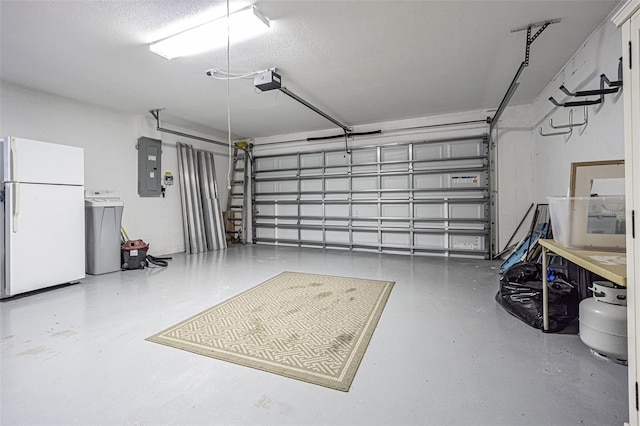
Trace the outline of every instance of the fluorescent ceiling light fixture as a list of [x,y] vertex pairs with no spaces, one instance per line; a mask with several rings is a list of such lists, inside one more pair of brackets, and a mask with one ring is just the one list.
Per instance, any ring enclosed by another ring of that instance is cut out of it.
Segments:
[[[151,44],[149,50],[168,59],[201,53],[225,45],[227,41],[227,16],[225,16],[184,31]],[[229,36],[231,42],[236,42],[254,37],[266,31],[270,26],[270,21],[253,5],[229,14]]]

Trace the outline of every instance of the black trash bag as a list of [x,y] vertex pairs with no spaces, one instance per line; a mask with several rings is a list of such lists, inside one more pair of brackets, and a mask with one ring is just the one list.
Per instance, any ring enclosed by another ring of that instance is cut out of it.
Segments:
[[[500,280],[500,289],[496,295],[496,301],[508,312],[532,327],[543,330],[542,295],[542,269],[541,264],[530,262],[520,262],[504,272]],[[569,280],[565,274],[555,270],[551,266],[548,277],[548,284],[549,332],[558,332],[564,329],[577,318],[579,302],[577,289]]]

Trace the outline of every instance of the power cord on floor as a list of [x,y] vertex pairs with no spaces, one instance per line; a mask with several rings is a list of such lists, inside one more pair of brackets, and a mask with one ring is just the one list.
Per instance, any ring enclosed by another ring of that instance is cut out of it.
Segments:
[[167,267],[168,265],[168,260],[172,260],[172,257],[157,257],[150,255],[146,255],[146,260],[151,264],[161,267]]

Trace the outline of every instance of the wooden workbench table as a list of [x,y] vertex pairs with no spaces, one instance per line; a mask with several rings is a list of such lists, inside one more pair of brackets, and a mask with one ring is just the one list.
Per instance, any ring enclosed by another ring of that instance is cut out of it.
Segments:
[[598,275],[618,285],[626,287],[626,253],[617,251],[602,251],[567,248],[556,241],[551,239],[540,239],[538,241],[542,247],[543,305],[543,322],[544,330],[547,331],[549,327],[548,308],[548,287],[547,278],[548,252],[552,252],[572,262],[577,265]]

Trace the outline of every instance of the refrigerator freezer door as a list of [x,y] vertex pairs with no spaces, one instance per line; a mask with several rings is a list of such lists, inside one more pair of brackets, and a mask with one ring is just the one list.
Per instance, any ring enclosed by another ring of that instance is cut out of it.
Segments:
[[70,185],[84,185],[84,157],[82,148],[12,137],[2,138],[2,156],[4,181],[31,183],[40,183]]
[[84,190],[82,186],[49,185],[17,183],[7,183],[5,187],[5,216],[4,227],[5,275],[2,298],[46,287],[77,281],[85,277],[84,210]]
[[4,296],[4,292],[6,285],[5,265],[6,259],[5,229],[5,201],[4,197],[5,191],[5,187],[3,184],[0,188],[1,192],[0,193],[0,251],[2,252],[2,256],[0,259],[0,296]]

